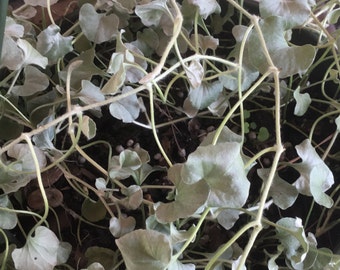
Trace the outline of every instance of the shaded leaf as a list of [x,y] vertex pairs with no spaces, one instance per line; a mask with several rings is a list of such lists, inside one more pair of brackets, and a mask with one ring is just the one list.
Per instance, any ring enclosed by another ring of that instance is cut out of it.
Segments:
[[121,237],[134,230],[136,223],[136,222],[135,218],[131,216],[127,217],[120,216],[119,218],[113,217],[110,220],[110,222],[109,229],[112,235],[117,238]]
[[115,265],[115,253],[113,250],[106,248],[95,246],[91,246],[86,249],[85,256],[87,260],[88,265],[89,265],[87,269],[99,270],[112,269]]
[[95,201],[86,198],[83,202],[82,204],[81,211],[82,216],[88,220],[92,222],[97,222],[104,219],[106,215],[107,211],[104,205],[101,200]]
[[67,243],[60,242],[53,232],[47,228],[42,226],[38,226],[35,231],[34,237],[30,236],[27,237],[25,246],[19,249],[17,248],[12,252],[12,256],[16,269],[25,269],[48,270],[52,270],[55,266],[66,262],[69,255],[71,251],[71,245]]
[[301,116],[303,116],[308,109],[312,101],[309,94],[307,93],[300,94],[299,89],[298,87],[294,92],[293,95],[296,102],[296,105],[294,109],[294,115]]
[[208,206],[215,207],[226,207],[235,208],[242,207],[248,196],[250,185],[246,175],[242,158],[240,152],[240,144],[235,142],[225,142],[214,145],[199,146],[196,151],[190,154],[182,169],[181,173],[184,183],[192,184],[203,179],[207,182],[210,188],[210,194],[207,202]]
[[0,217],[1,215],[0,224],[0,228],[5,230],[9,230],[14,228],[17,224],[17,220],[18,221],[16,213],[8,211],[2,210],[5,209],[13,209],[13,208],[12,204],[7,195],[3,194],[1,195],[0,196],[0,208],[4,208],[2,209],[0,209]]
[[[298,196],[298,192],[295,186],[292,185],[287,182],[280,177],[276,171],[274,177],[273,182],[270,188],[269,194],[273,199],[274,204],[281,208],[282,209],[286,209],[293,205],[296,200]],[[264,182],[265,185],[269,177],[270,169],[262,168],[264,169],[259,169],[258,168],[257,173],[259,176]]]
[[[47,7],[47,3],[49,3],[45,0],[24,0],[25,4],[31,5],[32,6],[36,6]],[[50,0],[50,5],[52,5],[58,2],[60,0]]]
[[156,210],[155,213],[157,220],[162,223],[167,223],[175,221],[180,218],[184,218],[188,217],[192,215],[203,205],[204,205],[209,195],[209,186],[203,179],[198,181],[191,184],[188,184],[183,181],[181,175],[182,164],[176,164],[168,169],[168,177],[171,182],[173,182],[176,187],[176,191],[175,200],[169,203],[159,203],[155,205]]
[[[77,57],[73,59],[72,63],[79,60],[83,62],[73,70],[71,78],[71,87],[75,89],[77,89],[82,86],[81,85],[82,80],[85,80],[90,81],[92,77],[92,76],[99,75],[105,76],[105,73],[94,64],[95,51],[94,48],[92,48],[88,50],[83,52]],[[69,65],[67,67],[63,69],[64,70],[59,73],[59,77],[65,82],[66,82],[67,72]]]
[[19,85],[12,87],[12,91],[15,95],[22,96],[29,96],[42,91],[46,89],[49,85],[49,80],[46,74],[42,73],[40,70],[33,66],[26,66],[24,69],[25,78],[24,85],[18,86]]
[[139,229],[127,234],[120,238],[115,241],[118,247],[121,252],[127,269],[132,270],[148,269],[149,270],[165,270],[171,259],[172,250],[169,238],[165,235],[156,231],[148,230],[143,230]]
[[84,34],[89,40],[99,44],[104,42],[110,40],[115,37],[118,33],[119,18],[114,14],[106,15],[97,13],[93,5],[87,3],[82,5],[79,12],[79,20],[80,26]]
[[42,55],[46,56],[49,60],[49,64],[55,64],[59,58],[61,58],[69,52],[73,51],[72,42],[72,36],[67,37],[63,37],[60,33],[60,28],[56,25],[50,25],[40,33],[37,37],[37,49]]

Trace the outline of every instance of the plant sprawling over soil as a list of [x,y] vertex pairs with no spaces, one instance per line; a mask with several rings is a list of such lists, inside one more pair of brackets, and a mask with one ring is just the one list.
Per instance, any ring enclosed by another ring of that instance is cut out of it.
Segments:
[[[226,269],[340,269],[339,196],[340,68],[339,60],[340,32],[337,27],[340,10],[338,1],[293,0],[262,1],[240,0],[78,0],[24,0],[24,4],[14,8],[1,7],[0,35],[2,47],[0,70],[0,269],[86,269],[90,270],[191,269],[221,270]],[[57,15],[57,5],[64,7],[64,13]]]

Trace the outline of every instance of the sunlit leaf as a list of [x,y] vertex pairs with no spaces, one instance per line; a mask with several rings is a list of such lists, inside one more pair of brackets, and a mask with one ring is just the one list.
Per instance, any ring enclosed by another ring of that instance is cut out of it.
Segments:
[[151,2],[144,4],[140,4],[136,5],[135,12],[137,16],[141,18],[142,22],[145,26],[150,26],[154,25],[155,26],[159,26],[160,22],[161,19],[164,14],[170,13],[170,12],[167,6],[167,0],[155,0]]
[[203,179],[207,182],[210,188],[210,192],[207,205],[213,207],[228,207],[235,208],[242,207],[248,196],[250,185],[245,173],[244,164],[240,152],[240,144],[235,142],[227,142],[223,143],[219,143],[215,145],[199,146],[196,151],[190,154],[180,173],[184,183],[192,184]]
[[0,227],[1,229],[10,230],[14,228],[17,224],[17,220],[18,221],[16,213],[8,211],[2,210],[5,209],[13,209],[13,208],[12,204],[7,195],[3,194],[1,195],[0,196],[0,208],[4,208],[2,209],[0,209],[0,217],[1,215],[0,223]]
[[27,237],[25,246],[21,248],[16,248],[12,253],[12,257],[15,264],[16,269],[25,269],[48,270],[53,270],[55,266],[66,262],[71,251],[71,245],[64,242],[60,242],[52,231],[45,227],[40,226],[35,229],[34,237],[32,236]]
[[21,65],[24,60],[24,55],[22,50],[18,47],[16,42],[11,38],[5,35],[3,41],[2,51],[1,56],[0,67],[6,67],[10,70],[16,70],[20,69]]
[[142,269],[155,270],[165,270],[171,259],[172,250],[169,238],[165,235],[156,231],[148,230],[143,230],[139,229],[129,233],[120,238],[115,241],[117,245],[122,254],[126,268],[130,270],[138,270]]
[[300,93],[299,88],[298,88],[294,91],[293,95],[296,102],[296,105],[294,109],[294,114],[298,116],[303,116],[308,109],[312,101],[309,94],[307,93]]
[[114,217],[111,218],[110,221],[109,229],[112,235],[116,238],[122,237],[124,235],[134,230],[136,223],[136,222],[135,218],[131,216],[127,217],[122,217],[122,216],[118,218]]
[[96,127],[96,123],[89,117],[85,115],[83,118],[82,124],[81,126],[82,132],[86,137],[89,140],[95,137],[97,128]]
[[[277,172],[276,172],[274,176],[273,182],[270,188],[269,194],[273,199],[274,204],[281,208],[282,209],[286,209],[292,206],[296,200],[298,196],[298,192],[296,188],[292,185],[287,182],[280,177]],[[263,169],[258,169],[257,172],[259,176],[264,182],[264,184],[266,184],[270,173],[270,169],[262,168]]]
[[298,264],[302,262],[306,257],[306,255],[309,249],[309,245],[307,239],[305,235],[304,230],[301,219],[297,218],[291,218],[287,217],[279,220],[277,224],[285,228],[284,229],[280,227],[276,228],[278,238],[284,248],[284,252],[287,258],[293,266]]
[[213,13],[219,13],[221,12],[221,8],[216,0],[188,0],[188,2],[196,6],[197,6],[200,15],[205,19],[207,19],[207,17]]
[[48,63],[48,59],[40,54],[28,41],[22,39],[18,39],[17,42],[18,47],[23,51],[24,58],[23,61],[22,66],[26,66],[32,64],[34,64],[44,68],[46,67]]
[[46,56],[49,60],[49,64],[55,64],[59,58],[61,58],[69,52],[73,51],[72,42],[72,36],[65,37],[60,34],[60,28],[56,25],[50,25],[40,33],[37,37],[37,49],[42,55]]
[[272,16],[278,16],[282,17],[289,23],[290,27],[293,27],[301,25],[309,18],[311,10],[311,4],[315,5],[315,0],[293,0],[295,1],[287,0],[278,0],[274,1],[270,0],[262,0],[259,5],[261,17],[266,18]]
[[336,125],[337,129],[337,131],[339,131],[340,133],[340,114],[335,120]]
[[169,203],[160,203],[156,205],[156,212],[155,212],[157,220],[162,223],[167,223],[175,221],[180,218],[185,218],[190,216],[194,214],[198,209],[200,207],[205,204],[209,194],[210,189],[207,183],[203,179],[191,184],[186,184],[182,179],[181,174],[182,164],[176,164],[168,169],[168,176],[169,180],[173,182],[176,187],[176,191],[175,200]]
[[114,38],[118,33],[119,18],[114,14],[106,15],[97,13],[93,5],[86,3],[80,8],[79,15],[79,23],[82,30],[84,34],[89,40],[99,44]]
[[296,146],[297,153],[302,158],[302,162],[290,165],[299,172],[300,176],[293,185],[297,188],[300,193],[309,196],[313,196],[314,200],[318,203],[326,207],[331,207],[332,203],[332,199],[327,195],[323,193],[332,186],[334,182],[334,178],[333,174],[323,160],[321,159],[308,139],[306,139],[300,144]]
[[24,85],[18,86],[20,85],[15,86],[12,88],[12,92],[16,95],[21,96],[29,96],[42,91],[46,89],[47,88],[49,84],[49,80],[47,75],[41,72],[40,70],[33,66],[28,66],[24,68],[24,69],[25,78]]
[[[121,120],[125,123],[130,123],[134,121],[139,116],[140,108],[138,100],[136,94],[133,94],[128,96],[110,104],[109,109],[111,115],[116,118]],[[128,86],[123,88],[122,93],[123,94],[127,93],[132,90],[132,87]]]

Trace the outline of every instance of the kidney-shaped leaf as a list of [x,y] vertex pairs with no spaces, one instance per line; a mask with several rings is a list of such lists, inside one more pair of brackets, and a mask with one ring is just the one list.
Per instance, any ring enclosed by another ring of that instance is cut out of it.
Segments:
[[294,91],[293,95],[296,102],[296,105],[294,109],[294,114],[298,116],[303,116],[308,109],[312,101],[310,95],[307,93],[300,93],[299,88]]
[[219,13],[221,12],[221,8],[216,0],[189,0],[188,2],[196,6],[199,10],[199,14],[205,19],[207,19],[208,16],[214,13]]
[[[275,66],[279,69],[280,73],[279,74],[280,78],[284,78],[296,74],[304,74],[313,61],[315,56],[315,49],[312,45],[294,46],[288,46],[285,36],[285,32],[288,28],[287,24],[281,17],[269,17],[264,20],[260,21],[260,25],[266,44],[268,50]],[[268,69],[269,66],[261,45],[261,41],[254,29],[247,43],[248,56],[252,65],[258,69],[261,73],[265,73]]]
[[109,229],[111,233],[114,237],[118,238],[134,230],[136,224],[136,220],[132,216],[126,217],[122,217],[122,216],[118,218],[114,217],[111,218],[110,221]]
[[119,18],[114,14],[109,15],[101,14],[97,13],[94,6],[88,3],[81,6],[79,13],[79,20],[80,26],[84,34],[89,40],[94,42],[98,44],[109,40],[116,36],[118,33]]
[[307,20],[310,15],[311,10],[310,3],[316,4],[314,0],[297,0],[293,1],[289,0],[262,0],[259,5],[261,17],[265,18],[271,16],[280,16],[284,18],[291,27],[293,27],[301,25]]
[[300,173],[300,177],[297,179],[293,185],[297,188],[300,193],[308,196],[312,195],[314,199],[317,203],[326,207],[331,207],[332,201],[330,197],[324,193],[327,190],[333,185],[334,181],[334,177],[331,171],[324,162],[319,156],[312,145],[308,139],[306,139],[300,144],[296,146],[297,153],[301,158],[303,162],[291,165],[294,168]]
[[[129,96],[121,99],[116,102],[110,104],[109,109],[111,115],[116,118],[121,120],[125,123],[130,123],[134,121],[138,117],[140,112],[140,108],[138,100],[136,94],[133,94]],[[128,86],[122,90],[122,94],[126,93],[132,90],[132,87]]]
[[189,155],[187,161],[184,165],[181,172],[181,176],[184,182],[190,184],[197,182],[203,179],[207,182],[210,188],[210,194],[207,202],[210,207],[242,207],[248,196],[250,184],[246,176],[244,165],[240,152],[240,144],[235,142],[225,142],[214,145],[199,146],[196,151]]
[[42,73],[40,70],[33,66],[27,66],[24,68],[25,78],[24,85],[19,86],[15,86],[12,88],[12,92],[16,95],[21,96],[29,96],[41,91],[45,90],[48,86],[49,84],[49,80],[46,74]]
[[136,5],[135,12],[137,16],[141,18],[142,22],[145,26],[150,26],[154,25],[155,26],[159,26],[162,16],[170,12],[168,9],[167,4],[167,0],[155,0],[149,3]]
[[[283,180],[276,172],[274,176],[273,182],[270,188],[269,194],[273,199],[274,204],[281,208],[282,209],[286,209],[293,205],[298,196],[298,192],[295,186],[294,186]],[[271,169],[263,168],[262,169],[258,169],[257,172],[260,178],[261,178],[265,184],[269,176],[270,170]]]
[[[9,230],[14,228],[17,224],[17,215],[13,212],[11,212],[0,209],[0,217],[1,215],[0,224],[0,228],[3,229]],[[1,195],[0,196],[0,207],[4,209],[13,209],[12,203],[10,201],[7,195],[3,194]]]
[[65,55],[69,52],[73,50],[72,43],[72,36],[67,37],[63,37],[60,33],[60,28],[56,25],[50,25],[37,36],[37,50],[43,55],[49,58],[49,64],[56,64],[57,60]]
[[65,263],[71,251],[71,245],[64,242],[60,242],[53,232],[47,228],[42,226],[36,228],[34,237],[31,236],[27,237],[26,243],[24,247],[19,249],[15,249],[12,253],[12,257],[15,264],[16,269],[25,269],[48,270],[52,270],[55,266],[60,264]]
[[155,212],[157,220],[162,223],[169,223],[174,221],[180,218],[184,218],[188,217],[192,215],[203,205],[204,205],[209,195],[210,190],[209,186],[203,179],[194,183],[190,184],[184,183],[181,178],[181,172],[182,164],[176,164],[168,169],[168,178],[176,185],[176,190],[175,201],[168,203],[159,203],[156,207],[156,212]]
[[[276,227],[277,232],[277,236],[281,244],[284,248],[284,250],[286,257],[292,264],[292,265],[296,265],[300,263],[304,260],[309,249],[309,245],[307,239],[305,235],[304,230],[301,219],[297,218],[296,219],[287,217],[281,219],[276,223],[284,228]],[[292,268],[295,269],[297,268]]]
[[140,229],[127,234],[115,241],[118,247],[121,252],[127,269],[132,270],[148,269],[149,270],[165,270],[171,259],[172,251],[171,244],[168,237],[165,235],[156,231],[150,230],[144,230]]

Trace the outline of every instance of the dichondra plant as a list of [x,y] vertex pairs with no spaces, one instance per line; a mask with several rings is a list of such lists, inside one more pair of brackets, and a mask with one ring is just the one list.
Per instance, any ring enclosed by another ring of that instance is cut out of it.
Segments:
[[[53,8],[57,0],[25,1],[17,10],[8,11],[0,25],[4,28],[0,68],[0,245],[0,269],[127,269],[131,270],[194,269],[218,270],[227,269],[340,269],[340,256],[334,242],[325,245],[324,234],[333,234],[339,223],[339,154],[338,135],[340,131],[339,78],[340,69],[339,60],[340,33],[337,27],[340,10],[337,1],[294,0],[262,1],[238,0],[182,0],[98,0],[78,1],[77,13],[55,21]],[[41,7],[44,19],[41,25],[32,24],[32,19]],[[298,38],[305,33],[311,40]]]

